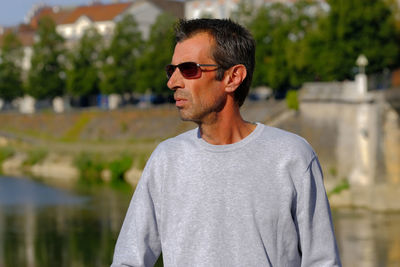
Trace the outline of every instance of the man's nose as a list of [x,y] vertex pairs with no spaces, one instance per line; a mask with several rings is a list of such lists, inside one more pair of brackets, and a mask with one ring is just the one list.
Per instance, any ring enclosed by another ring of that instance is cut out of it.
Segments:
[[170,77],[167,83],[167,85],[171,90],[175,90],[183,87],[183,78],[178,68],[176,68]]

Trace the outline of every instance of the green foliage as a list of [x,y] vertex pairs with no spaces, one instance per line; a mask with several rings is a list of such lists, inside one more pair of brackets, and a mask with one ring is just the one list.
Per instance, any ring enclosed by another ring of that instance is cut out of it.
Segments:
[[[232,15],[233,19],[247,26],[254,36],[256,43],[256,66],[253,78],[253,87],[266,85],[278,92],[300,87],[303,82],[314,80],[337,80],[352,79],[356,71],[355,62],[359,54],[365,54],[369,61],[367,72],[371,73],[400,66],[400,23],[395,21],[395,15],[399,13],[399,8],[393,8],[394,0],[328,0],[329,8],[325,9],[319,0],[299,0],[292,4],[272,3],[257,9],[253,7],[252,1],[240,1],[238,8]],[[104,50],[102,38],[93,28],[87,31],[70,57],[69,67],[66,75],[64,68],[66,61],[63,38],[56,33],[54,22],[47,18],[40,20],[37,34],[38,40],[34,45],[30,71],[28,77],[28,93],[37,98],[51,98],[65,93],[65,77],[67,77],[67,88],[69,93],[75,96],[86,96],[101,91],[103,94],[133,92],[143,93],[149,91],[158,94],[169,94],[163,67],[170,62],[174,47],[173,25],[177,19],[165,13],[160,15],[152,26],[148,40],[143,41],[138,25],[133,16],[129,15],[122,18],[116,25],[113,37],[108,47]],[[10,36],[8,45],[4,46],[0,66],[0,97],[10,100],[22,94],[20,63],[21,46],[15,41],[16,37]]]
[[250,1],[239,1],[237,9],[234,10],[231,15],[231,19],[237,22],[242,25],[247,26],[249,25],[254,18],[257,9],[254,7],[254,3]]
[[22,72],[21,65],[23,54],[22,46],[16,34],[11,32],[4,36],[3,44],[1,49],[0,58],[0,98],[1,98],[7,101],[11,101],[15,98],[23,95],[23,86],[21,76]]
[[355,0],[329,0],[330,12],[320,20],[318,28],[307,37],[307,48],[305,53],[312,68],[318,79],[325,80],[338,80],[351,79],[356,71],[355,64],[357,57],[361,54],[365,54],[369,61],[367,72],[371,73],[383,70],[385,68],[392,68],[399,65],[399,34],[396,29],[394,15],[391,8],[387,5],[386,1],[378,0],[367,0],[363,1]]
[[347,179],[344,178],[337,184],[335,188],[334,188],[330,191],[327,193],[328,197],[329,197],[335,194],[340,194],[342,191],[350,189],[350,185]]
[[263,7],[256,13],[254,18],[249,22],[249,28],[255,39],[257,48],[256,51],[256,66],[253,79],[253,86],[267,85],[276,90],[286,90],[289,88],[298,87],[301,83],[309,78],[307,67],[306,63],[299,52],[304,46],[304,39],[308,32],[315,26],[317,19],[316,15],[310,15],[310,10],[319,8],[315,2],[309,1],[298,1],[293,6],[277,3]]
[[33,47],[33,54],[31,60],[31,67],[28,76],[28,93],[38,99],[50,98],[63,95],[65,91],[65,76],[64,65],[65,61],[64,40],[56,31],[56,26],[53,20],[47,17],[43,17],[39,22],[38,30],[36,32],[38,40]]
[[105,167],[106,163],[102,159],[100,155],[86,152],[82,152],[76,157],[74,161],[74,165],[77,167],[80,172],[80,174],[81,178],[85,180],[96,181],[100,181],[101,175],[101,171],[106,168]]
[[289,90],[286,95],[286,100],[287,106],[289,109],[296,110],[296,111],[299,110],[298,91],[296,90]]
[[332,166],[333,167],[329,168],[329,174],[334,177],[336,177],[338,174],[338,172],[336,168]]
[[100,91],[99,86],[100,81],[99,74],[99,70],[101,63],[100,55],[103,48],[102,45],[102,38],[95,28],[89,28],[84,33],[75,51],[70,54],[70,66],[67,72],[67,89],[70,94],[74,96],[81,96],[86,97],[90,95],[96,94]]
[[23,164],[31,166],[41,162],[42,161],[43,161],[48,154],[48,151],[44,149],[38,148],[40,149],[32,149],[28,151],[27,156]]
[[144,93],[149,89],[155,93],[170,93],[166,85],[166,76],[164,71],[164,67],[171,62],[171,56],[172,56],[175,43],[174,39],[173,26],[176,20],[176,19],[167,13],[162,13],[157,17],[156,22],[152,25],[149,39],[146,43],[146,47],[138,63],[139,63],[140,78],[137,82],[137,91]]
[[123,176],[125,172],[131,168],[133,160],[132,161],[132,156],[129,155],[125,153],[121,155],[121,156],[114,160],[109,163],[109,168],[111,172],[111,176],[113,181],[118,180],[123,180]]
[[102,70],[102,81],[100,86],[102,93],[106,94],[115,93],[121,94],[125,92],[131,92],[135,90],[137,86],[137,82],[140,78],[140,74],[138,70],[138,57],[142,54],[144,47],[144,43],[136,21],[132,15],[125,15],[116,25],[114,35],[109,48],[105,50],[105,56],[104,54],[105,61]]
[[4,147],[0,147],[0,163],[2,162],[8,158],[12,157],[15,153],[15,151],[12,147],[6,146]]

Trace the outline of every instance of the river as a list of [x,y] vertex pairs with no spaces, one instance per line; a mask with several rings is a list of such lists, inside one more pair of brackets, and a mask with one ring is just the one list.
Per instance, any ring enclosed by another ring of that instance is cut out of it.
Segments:
[[[24,266],[31,267],[62,266],[74,267],[85,266],[110,266],[114,246],[133,190],[126,187],[118,188],[101,185],[89,185],[79,184],[72,186],[68,186],[23,178],[13,178],[0,176],[0,267]],[[360,266],[367,267],[400,266],[400,213],[375,213],[364,210],[333,210],[335,228],[342,260],[345,267]]]
[[128,190],[117,190],[106,186],[94,185],[88,186],[79,184],[72,187],[67,187],[63,185],[49,185],[31,179],[0,177],[0,266],[5,267],[25,266],[30,267],[63,266],[73,267],[84,266],[110,266],[114,245],[128,205],[131,194]]

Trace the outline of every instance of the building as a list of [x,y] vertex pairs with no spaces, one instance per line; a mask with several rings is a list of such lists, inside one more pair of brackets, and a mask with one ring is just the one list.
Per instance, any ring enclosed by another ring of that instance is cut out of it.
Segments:
[[42,4],[34,5],[25,18],[26,23],[15,27],[7,28],[0,27],[0,48],[4,37],[10,31],[16,32],[24,48],[24,58],[22,64],[23,71],[29,70],[32,53],[32,49],[35,39],[35,35],[40,19],[45,17],[49,17],[55,22],[57,31],[66,41],[67,46],[70,47],[77,43],[84,33],[86,29],[93,27],[105,38],[111,38],[116,24],[125,14],[132,14],[135,18],[144,39],[148,38],[151,26],[155,21],[158,15],[163,12],[167,12],[179,18],[184,17],[184,2],[173,0],[132,0],[125,2],[113,1],[113,3],[107,4],[103,4],[98,1],[93,1],[91,5],[83,6],[47,6]]
[[105,37],[111,36],[118,20],[127,14],[133,14],[138,24],[139,29],[145,39],[148,37],[151,25],[154,23],[158,15],[165,11],[170,13],[177,17],[183,17],[183,3],[169,0],[135,0],[127,2],[117,2],[109,4],[104,4],[97,2],[87,6],[69,7],[44,7],[40,8],[34,12],[30,12],[34,15],[30,19],[31,26],[35,27],[40,19],[45,16],[51,17],[56,22],[57,28],[57,32],[61,35],[68,41],[75,41],[80,39],[86,29],[92,27],[96,28],[101,35]]

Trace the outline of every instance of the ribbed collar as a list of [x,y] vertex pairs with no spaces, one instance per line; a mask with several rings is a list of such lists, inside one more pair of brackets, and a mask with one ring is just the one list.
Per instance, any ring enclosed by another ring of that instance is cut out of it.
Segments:
[[207,142],[203,139],[201,137],[199,128],[198,128],[194,131],[193,131],[196,136],[196,143],[206,150],[214,152],[223,152],[235,150],[241,148],[246,145],[253,140],[257,138],[257,137],[262,131],[264,127],[264,125],[258,122],[256,124],[256,128],[247,136],[243,139],[238,142],[232,144],[222,145],[214,145]]

